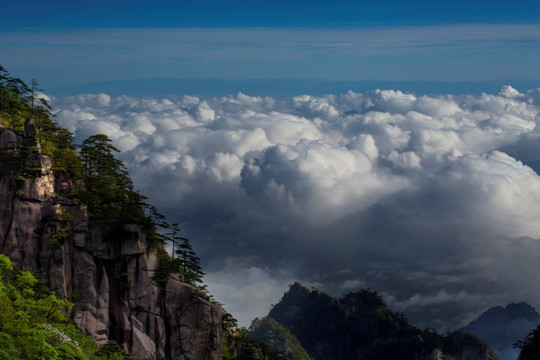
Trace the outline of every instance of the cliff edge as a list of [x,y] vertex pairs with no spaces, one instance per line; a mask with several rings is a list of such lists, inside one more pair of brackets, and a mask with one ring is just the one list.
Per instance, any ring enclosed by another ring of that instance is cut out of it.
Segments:
[[[100,344],[114,339],[126,350],[141,360],[168,359],[184,359],[215,360],[222,359],[221,338],[221,313],[218,307],[197,295],[197,290],[184,282],[180,276],[173,274],[159,282],[153,279],[160,264],[156,250],[149,247],[142,227],[136,224],[125,225],[119,230],[113,232],[88,221],[86,208],[63,196],[61,191],[66,182],[54,175],[50,159],[41,154],[33,136],[25,136],[7,128],[0,127],[0,149],[2,172],[0,176],[0,252],[8,256],[17,269],[30,269],[41,276],[58,297],[69,299],[75,304],[72,316],[78,327]],[[22,164],[29,170],[22,176],[6,176]]]

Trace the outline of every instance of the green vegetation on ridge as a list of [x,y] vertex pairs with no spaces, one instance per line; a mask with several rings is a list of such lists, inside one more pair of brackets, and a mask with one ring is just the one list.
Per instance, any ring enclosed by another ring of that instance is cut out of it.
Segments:
[[51,114],[51,108],[45,98],[38,96],[40,91],[37,83],[34,79],[30,87],[24,83],[21,79],[13,77],[4,67],[0,65],[0,125],[14,130],[20,133],[24,133],[24,124],[27,119],[32,119],[36,132],[35,138],[41,147],[41,153],[51,158],[54,170],[58,173],[63,173],[73,176],[79,171],[80,163],[72,143],[73,135],[66,129],[58,125]]
[[265,343],[275,350],[288,349],[283,354],[284,358],[291,360],[313,360],[307,353],[298,340],[289,330],[270,317],[265,317],[261,319],[256,318],[252,323],[249,329],[251,337],[257,340]]
[[342,360],[369,359],[401,360],[412,359],[428,359],[439,353],[442,359],[449,360],[464,358],[459,354],[467,352],[477,354],[475,358],[497,360],[498,358],[487,344],[473,335],[456,332],[444,336],[429,329],[423,331],[411,325],[403,314],[391,311],[377,294],[369,290],[351,292],[338,299],[315,289],[311,290],[297,283],[290,285],[289,290],[271,310],[268,315],[295,336],[309,355],[317,360],[338,359]]

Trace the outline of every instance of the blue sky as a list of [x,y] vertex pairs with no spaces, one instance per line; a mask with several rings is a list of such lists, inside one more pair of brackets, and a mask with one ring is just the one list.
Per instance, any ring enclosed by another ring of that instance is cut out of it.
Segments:
[[183,0],[133,1],[117,0],[113,2],[107,1],[77,2],[71,1],[58,1],[40,2],[36,1],[12,2],[3,5],[2,10],[5,15],[0,25],[2,29],[22,29],[32,27],[76,28],[123,27],[142,27],[146,28],[163,27],[298,27],[320,27],[327,28],[349,26],[354,27],[470,23],[524,23],[538,22],[540,10],[539,2],[530,0],[510,1],[506,0],[476,1],[376,0],[371,1],[345,0],[330,1],[324,0],[297,0],[291,1],[277,0],[267,1]]
[[248,79],[323,79],[335,81],[503,81],[540,79],[540,68],[536,65],[540,52],[540,3],[532,1],[315,1],[198,1],[102,1],[10,2],[3,6],[0,27],[0,63],[14,74],[26,80],[37,78],[43,87],[50,90],[70,86],[76,91],[78,85],[98,82],[161,78]]

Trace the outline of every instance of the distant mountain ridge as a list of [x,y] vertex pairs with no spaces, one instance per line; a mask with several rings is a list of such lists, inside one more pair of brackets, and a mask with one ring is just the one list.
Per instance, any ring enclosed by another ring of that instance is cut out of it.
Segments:
[[335,298],[315,289],[310,290],[295,282],[288,290],[278,304],[273,307],[268,316],[290,331],[300,342],[302,346],[314,360],[409,360],[441,360],[445,359],[462,360],[494,360],[498,358],[488,345],[474,335],[456,332],[444,337],[430,330],[423,331],[410,325],[403,314],[392,312],[375,293],[366,290],[350,293],[339,299]]
[[57,96],[68,96],[76,94],[93,93],[106,93],[112,96],[126,95],[133,96],[153,95],[151,96],[173,95],[224,96],[240,92],[252,96],[292,97],[304,94],[318,95],[345,93],[350,90],[356,92],[365,92],[377,89],[400,89],[401,91],[422,94],[479,94],[483,92],[494,93],[504,85],[509,84],[521,91],[537,88],[540,80],[507,80],[480,82],[452,82],[430,81],[364,81],[313,79],[208,79],[186,78],[152,78],[148,79],[136,79],[109,81],[50,88],[47,93]]
[[511,347],[517,341],[522,339],[540,323],[540,314],[531,306],[524,302],[510,304],[505,307],[499,306],[490,308],[476,319],[466,326],[458,330],[460,331],[469,332],[476,335],[489,343],[497,352],[502,360],[515,360],[520,351]]

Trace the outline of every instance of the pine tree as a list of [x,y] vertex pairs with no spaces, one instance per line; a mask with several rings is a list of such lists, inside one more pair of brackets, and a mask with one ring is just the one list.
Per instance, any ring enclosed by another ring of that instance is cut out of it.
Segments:
[[200,265],[200,258],[196,256],[196,254],[192,247],[188,238],[179,235],[179,230],[177,225],[176,228],[176,235],[173,236],[173,244],[178,244],[178,249],[175,251],[178,256],[178,261],[180,265],[180,272],[184,274],[186,282],[195,285],[201,283],[205,274]]
[[153,206],[147,204],[145,206],[148,210],[147,220],[146,222],[147,238],[149,241],[149,243],[164,245],[172,241],[171,237],[169,236],[169,232],[171,225],[166,221],[165,216],[158,212],[156,208]]
[[82,192],[81,199],[87,204],[89,213],[92,219],[110,222],[124,223],[145,221],[144,207],[146,206],[145,197],[134,190],[134,186],[122,161],[115,158],[114,153],[120,151],[112,145],[112,141],[105,134],[97,134],[90,137],[83,142],[80,148],[80,155],[83,165],[83,173],[85,188]]

